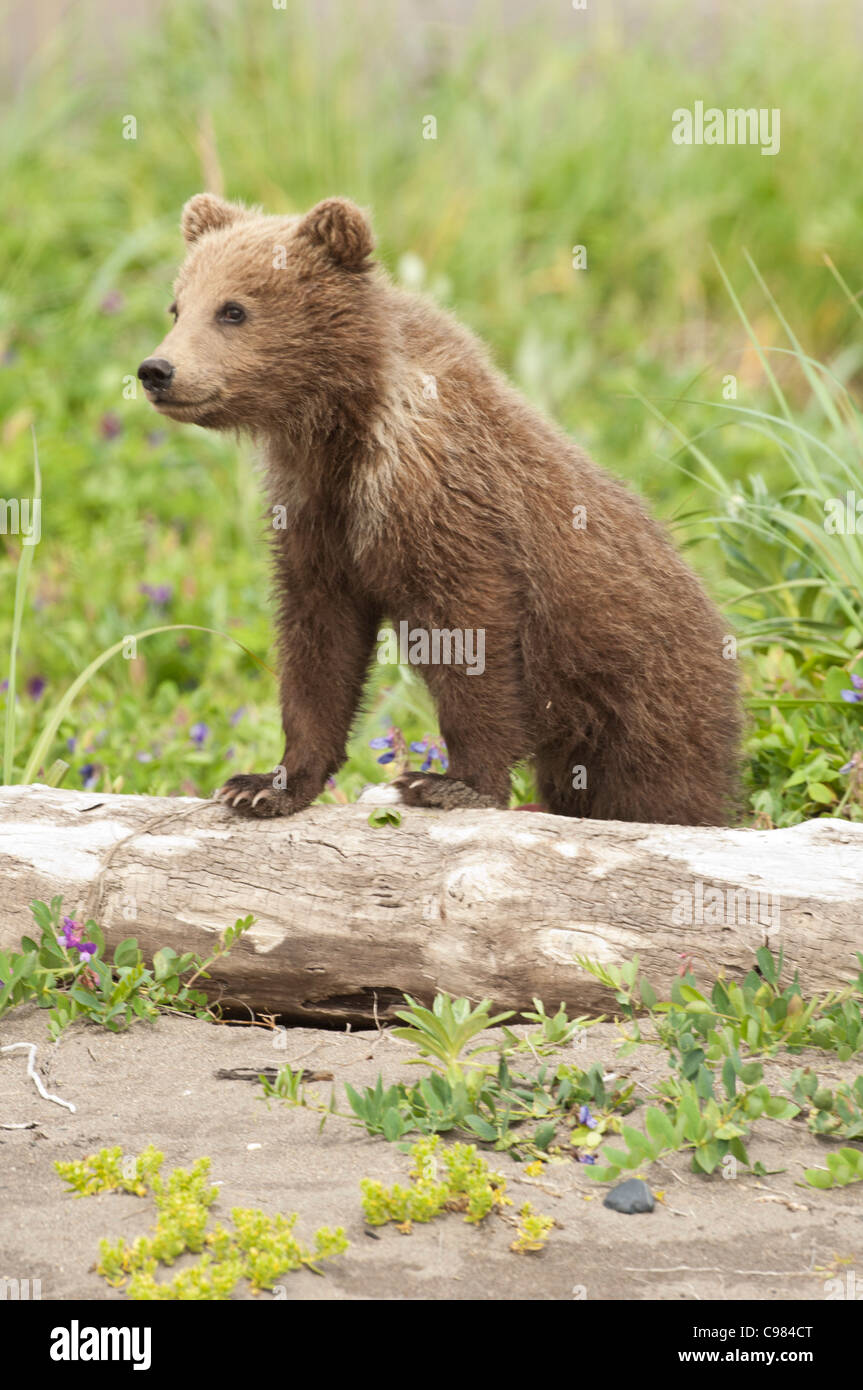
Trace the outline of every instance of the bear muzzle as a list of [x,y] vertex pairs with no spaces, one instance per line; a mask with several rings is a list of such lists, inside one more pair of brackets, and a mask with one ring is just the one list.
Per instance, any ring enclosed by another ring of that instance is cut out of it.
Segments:
[[140,364],[137,374],[147,392],[160,393],[167,390],[174,376],[175,369],[171,363],[163,358],[154,357],[146,359]]

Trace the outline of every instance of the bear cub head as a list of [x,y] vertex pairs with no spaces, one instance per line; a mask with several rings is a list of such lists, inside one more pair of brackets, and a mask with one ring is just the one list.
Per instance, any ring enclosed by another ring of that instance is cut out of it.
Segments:
[[333,399],[367,387],[375,375],[381,337],[371,274],[372,231],[364,213],[347,199],[327,199],[302,216],[268,216],[203,192],[185,204],[181,224],[188,252],[174,285],[173,327],[137,371],[149,400],[162,415],[211,428],[243,428],[251,431],[288,430],[304,421],[324,425]]

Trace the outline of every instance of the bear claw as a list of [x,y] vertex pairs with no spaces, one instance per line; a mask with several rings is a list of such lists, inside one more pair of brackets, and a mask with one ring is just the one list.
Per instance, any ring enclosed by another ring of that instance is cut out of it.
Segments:
[[408,806],[442,809],[472,809],[497,807],[501,804],[494,798],[480,793],[463,781],[452,777],[434,773],[405,773],[395,779],[391,785],[399,790],[402,803]]
[[302,800],[287,790],[274,785],[275,774],[237,774],[213,794],[213,800],[230,807],[241,814],[259,819],[291,815],[308,805],[310,798]]

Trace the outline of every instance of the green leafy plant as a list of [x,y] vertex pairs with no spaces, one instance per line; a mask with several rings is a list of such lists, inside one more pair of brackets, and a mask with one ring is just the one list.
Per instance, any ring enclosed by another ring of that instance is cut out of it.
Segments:
[[74,1019],[84,1018],[117,1033],[138,1019],[153,1019],[166,1008],[204,1018],[213,1016],[203,991],[193,988],[199,979],[208,977],[208,968],[231,949],[237,938],[253,924],[253,916],[241,919],[222,933],[215,951],[205,960],[191,952],[178,955],[170,946],[155,952],[151,967],[146,964],[135,937],[126,938],[115,947],[109,962],[106,958],[104,934],[92,918],[82,925],[62,914],[62,899],[58,895],[48,904],[35,900],[30,908],[41,934],[39,943],[27,936],[22,938],[20,952],[0,952],[0,1015],[28,1000],[49,1011],[48,1029],[55,1040]]
[[712,1067],[744,1046],[751,1054],[772,1055],[781,1049],[796,1053],[806,1046],[832,1051],[845,1061],[863,1047],[863,953],[856,953],[860,971],[851,986],[805,1001],[797,972],[787,985],[780,984],[784,961],[782,950],[776,957],[766,946],[756,952],[757,967],[739,983],[720,979],[713,985],[709,998],[700,990],[690,971],[673,982],[670,1001],[659,1002],[649,983],[640,975],[638,957],[620,966],[604,965],[579,956],[577,963],[613,991],[623,1015],[633,1027],[619,1055],[624,1056],[645,1039],[636,1019],[639,1012],[647,1016],[654,1027],[656,1040],[668,1049],[672,1066],[686,1079],[694,1080],[705,1095],[712,1094]]
[[826,1156],[827,1169],[813,1168],[805,1170],[805,1176],[809,1185],[821,1189],[827,1189],[844,1186],[863,1181],[863,1151],[850,1148],[841,1148],[837,1151]]
[[483,1075],[489,1070],[488,1066],[476,1067],[465,1077],[464,1062],[473,1062],[476,1057],[493,1049],[491,1043],[475,1048],[462,1060],[462,1054],[469,1043],[480,1034],[513,1016],[511,1010],[490,1018],[491,1001],[485,1000],[472,1009],[469,1000],[463,998],[452,1000],[447,994],[437,994],[431,1011],[418,1004],[409,996],[405,996],[410,1010],[397,1010],[396,1014],[407,1026],[392,1030],[394,1035],[416,1045],[421,1059],[434,1058],[440,1065],[438,1069],[451,1082],[476,1086]]
[[509,1029],[504,1029],[504,1034],[513,1051],[527,1051],[539,1056],[553,1053],[571,1044],[587,1029],[604,1020],[604,1015],[592,1017],[582,1016],[571,1020],[562,1002],[554,1015],[548,1015],[541,1000],[533,998],[534,1011],[526,1011],[521,1015],[526,1021],[539,1024],[539,1031],[519,1040]]
[[[416,1044],[422,1055],[409,1061],[419,1066],[433,1057],[436,1069],[411,1085],[400,1082],[385,1087],[381,1076],[360,1092],[349,1084],[344,1087],[352,1117],[370,1133],[396,1143],[412,1132],[432,1134],[461,1130],[514,1156],[547,1154],[555,1138],[558,1124],[575,1110],[595,1107],[600,1135],[620,1124],[614,1112],[630,1109],[632,1086],[621,1080],[607,1089],[598,1063],[586,1071],[563,1061],[551,1067],[541,1059],[572,1042],[586,1021],[569,1019],[563,1006],[551,1017],[537,1000],[535,1013],[526,1016],[541,1025],[537,1031],[521,1039],[510,1029],[503,1029],[502,1038],[470,1049],[471,1043],[512,1014],[491,1017],[487,1000],[472,1010],[469,1001],[438,995],[431,1011],[416,1005],[398,1015],[409,1026],[392,1030],[398,1036]],[[327,1106],[304,1088],[301,1072],[285,1066],[272,1082],[261,1076],[265,1096],[320,1111],[323,1124],[331,1114],[344,1118],[333,1097]],[[533,1072],[515,1066],[515,1059],[525,1053],[541,1065]],[[495,1055],[481,1064],[476,1059],[487,1052]]]
[[646,1133],[626,1124],[621,1129],[626,1149],[601,1149],[598,1165],[590,1171],[598,1181],[616,1181],[624,1170],[638,1170],[668,1152],[691,1151],[691,1167],[694,1172],[713,1173],[728,1156],[748,1167],[749,1159],[744,1143],[750,1122],[763,1116],[774,1119],[789,1119],[798,1113],[798,1106],[781,1097],[773,1097],[763,1082],[736,1090],[737,1070],[724,1081],[726,1094],[721,1100],[701,1095],[694,1082],[674,1079],[661,1083],[660,1090],[666,1092],[664,1109],[649,1105],[644,1116]]
[[797,1069],[792,1075],[789,1085],[789,1091],[797,1103],[806,1109],[806,1118],[808,1126],[813,1133],[827,1137],[863,1140],[863,1076],[858,1076],[853,1083],[840,1083],[833,1088],[821,1086],[816,1073],[810,1069]]

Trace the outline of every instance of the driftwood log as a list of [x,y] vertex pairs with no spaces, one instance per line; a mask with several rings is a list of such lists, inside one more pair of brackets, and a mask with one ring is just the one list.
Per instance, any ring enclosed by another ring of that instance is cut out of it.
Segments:
[[207,989],[230,1009],[244,1006],[310,1023],[360,1023],[390,1016],[406,993],[428,1002],[437,990],[493,1001],[499,1008],[529,1008],[535,996],[553,1010],[563,1000],[572,1012],[608,1010],[609,992],[574,962],[577,955],[620,964],[638,953],[644,972],[661,998],[687,958],[700,982],[746,974],[760,945],[782,946],[790,968],[799,967],[806,991],[835,989],[857,974],[854,952],[863,948],[863,825],[826,819],[772,832],[570,820],[540,813],[403,810],[399,827],[370,828],[369,806],[315,807],[289,820],[253,822],[205,800],[98,794],[29,786],[0,788],[0,948],[17,947],[21,935],[33,930],[29,902],[61,894],[69,916],[99,921],[110,944],[134,935],[147,956],[163,946],[209,955],[224,927],[251,913],[256,924],[215,968]]

